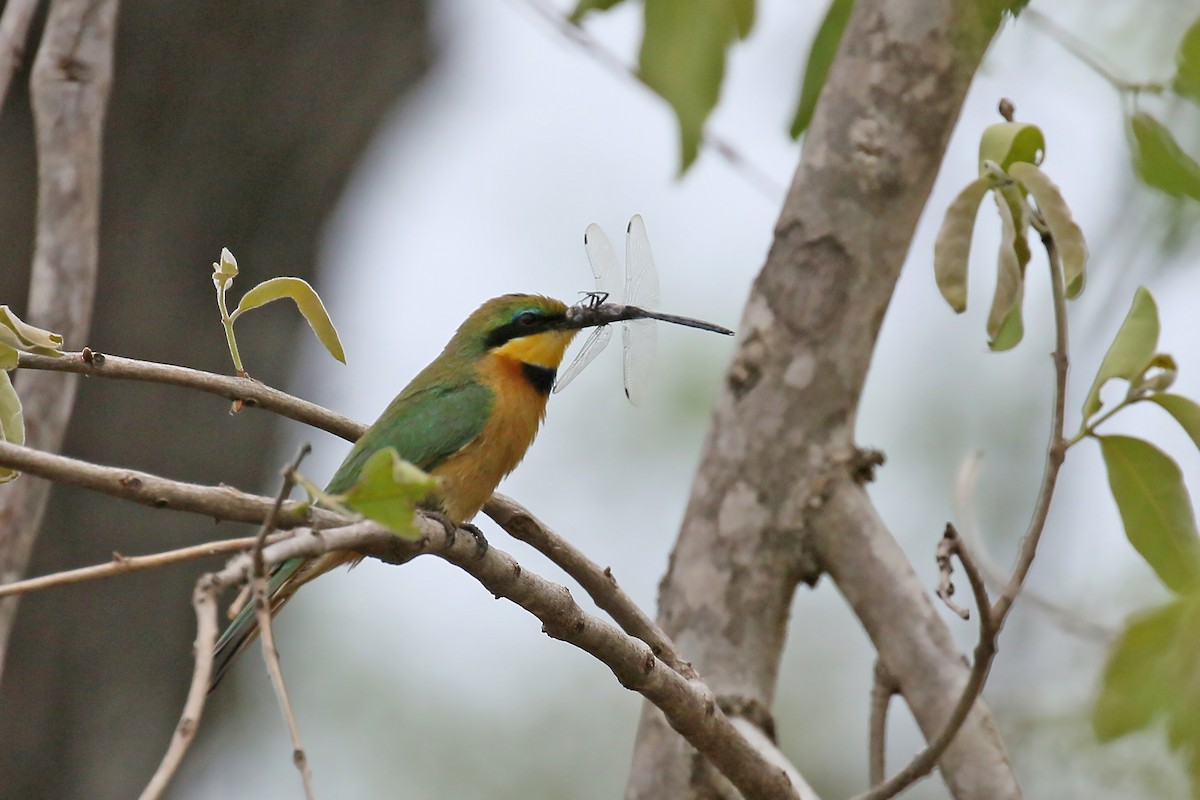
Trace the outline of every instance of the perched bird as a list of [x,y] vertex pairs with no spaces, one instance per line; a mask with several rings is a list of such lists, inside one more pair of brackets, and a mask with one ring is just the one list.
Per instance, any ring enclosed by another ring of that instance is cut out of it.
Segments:
[[[580,329],[625,320],[656,319],[729,334],[729,330],[696,320],[628,306],[606,303],[594,296],[572,307],[548,296],[509,294],[487,301],[464,321],[439,356],[420,372],[401,392],[355,444],[325,489],[330,494],[342,494],[354,485],[367,458],[384,447],[394,447],[400,456],[438,479],[438,488],[419,505],[441,514],[456,527],[469,521],[482,507],[503,477],[516,468],[536,435],[566,349]],[[349,551],[336,551],[312,558],[294,558],[275,567],[267,586],[274,615],[303,584],[340,565],[357,563],[363,556]],[[215,687],[237,655],[258,633],[253,604],[248,602],[217,642],[211,687]]]

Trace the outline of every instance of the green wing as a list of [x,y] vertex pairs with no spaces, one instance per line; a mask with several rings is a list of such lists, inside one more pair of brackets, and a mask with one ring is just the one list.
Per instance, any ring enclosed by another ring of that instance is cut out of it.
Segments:
[[401,457],[425,471],[431,471],[479,435],[488,420],[493,404],[492,389],[476,382],[453,385],[441,385],[402,392],[356,443],[328,484],[326,491],[332,494],[343,493],[352,486],[366,460],[379,449],[393,446]]
[[[365,461],[377,450],[390,446],[395,448],[401,457],[426,471],[432,470],[480,434],[492,411],[493,391],[477,382],[441,384],[430,387],[404,390],[356,443],[327,486],[326,491],[332,494],[343,493],[354,484]],[[210,686],[210,692],[228,670],[235,656],[250,643],[257,632],[257,621],[252,600],[223,633],[216,646],[214,674]],[[270,577],[268,594],[272,599],[307,559],[298,556],[277,566]]]

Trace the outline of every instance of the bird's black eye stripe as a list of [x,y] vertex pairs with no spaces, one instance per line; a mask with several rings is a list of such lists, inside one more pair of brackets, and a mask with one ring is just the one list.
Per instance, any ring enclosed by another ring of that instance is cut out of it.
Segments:
[[485,346],[490,349],[498,347],[513,339],[530,335],[553,327],[554,319],[532,309],[526,309],[515,314],[509,322],[491,331],[485,341]]

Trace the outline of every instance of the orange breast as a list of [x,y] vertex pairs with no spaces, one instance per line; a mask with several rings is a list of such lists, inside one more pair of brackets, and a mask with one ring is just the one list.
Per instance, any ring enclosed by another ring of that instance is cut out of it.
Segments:
[[460,523],[470,520],[489,498],[501,480],[519,464],[532,442],[545,415],[548,397],[536,390],[525,375],[519,360],[494,352],[482,358],[477,368],[482,382],[496,392],[491,415],[480,434],[470,443],[431,472],[442,481],[440,494],[444,511],[453,522]]

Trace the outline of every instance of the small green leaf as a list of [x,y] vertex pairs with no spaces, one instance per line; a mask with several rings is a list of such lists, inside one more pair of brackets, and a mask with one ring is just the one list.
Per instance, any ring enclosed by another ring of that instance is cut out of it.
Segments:
[[1138,112],[1129,119],[1134,138],[1134,152],[1135,168],[1141,180],[1149,186],[1175,197],[1186,196],[1200,201],[1200,165],[1182,149],[1169,130],[1149,114]]
[[790,129],[791,139],[797,139],[809,126],[819,97],[826,81],[829,68],[835,56],[854,5],[854,0],[832,0],[811,45],[801,84],[800,96]]
[[1017,229],[1008,203],[999,194],[993,194],[1002,223],[1002,237],[998,254],[997,284],[987,324],[987,332],[990,338],[989,347],[994,351],[1005,351],[1017,345],[1023,337],[1023,324],[1021,314],[1023,298],[1023,269],[1016,249]]
[[[25,435],[21,402],[10,381],[7,371],[0,370],[0,441],[20,445],[24,445]],[[16,478],[20,473],[12,469],[0,467],[0,485]]]
[[1176,56],[1177,71],[1172,83],[1173,90],[1178,94],[1200,103],[1200,19],[1196,19],[1185,33],[1180,43]]
[[981,177],[968,184],[948,207],[934,247],[934,270],[937,286],[946,301],[956,313],[962,313],[967,308],[967,290],[969,255],[975,221],[983,195],[990,187],[989,178]]
[[569,17],[569,21],[578,26],[585,16],[594,11],[607,11],[619,4],[623,0],[579,0]]
[[1154,394],[1148,399],[1156,403],[1173,416],[1198,448],[1200,448],[1200,404],[1186,397],[1175,394]]
[[0,305],[0,344],[10,347],[18,351],[54,356],[62,356],[63,337],[59,334],[50,332],[24,322],[6,305]]
[[693,163],[697,155],[705,121],[718,100],[725,67],[726,50],[738,35],[738,19],[730,0],[646,0],[644,10],[644,34],[639,56],[639,75],[643,82],[668,102],[675,112],[680,128],[681,154],[681,174]]
[[1200,586],[1200,540],[1190,499],[1185,488],[1181,471],[1171,458],[1148,442],[1127,436],[1100,436],[1099,440],[1107,469],[1110,487],[1121,515],[1127,538],[1167,587],[1178,594],[1194,593]]
[[1107,381],[1114,378],[1122,378],[1132,383],[1143,374],[1154,357],[1159,335],[1159,323],[1156,305],[1153,298],[1145,287],[1139,287],[1135,294],[1131,308],[1102,362],[1082,409],[1084,423],[1101,409],[1100,390]]
[[1092,719],[1093,730],[1100,741],[1109,741],[1148,726],[1156,716],[1170,708],[1176,689],[1174,652],[1186,603],[1177,600],[1133,617],[1115,643],[1109,655]]
[[1044,136],[1038,127],[1029,123],[1005,122],[987,126],[980,139],[979,155],[980,175],[988,174],[983,164],[988,161],[994,162],[1006,171],[1016,162],[1027,162],[1033,164],[1040,164],[1044,156],[1045,150]]
[[342,497],[345,505],[371,519],[384,525],[404,538],[413,540],[420,537],[413,523],[414,507],[437,487],[437,480],[401,458],[394,448],[388,447],[375,452],[364,463],[357,481]]
[[276,277],[263,282],[248,291],[242,298],[237,308],[231,315],[231,319],[236,319],[244,312],[283,298],[291,298],[320,341],[334,358],[345,364],[345,355],[336,330],[320,298],[310,285],[302,279],[293,277]]
[[14,347],[4,344],[0,344],[0,370],[10,370],[16,368],[19,362],[19,353]]
[[1009,168],[1008,173],[1021,183],[1033,198],[1051,233],[1057,246],[1064,273],[1066,297],[1073,298],[1079,295],[1083,289],[1085,281],[1085,266],[1088,254],[1083,232],[1075,221],[1059,189],[1037,166],[1027,162],[1015,162]]

